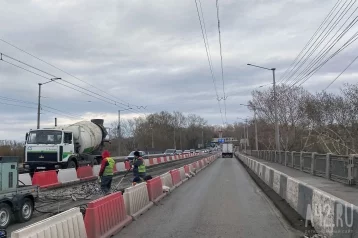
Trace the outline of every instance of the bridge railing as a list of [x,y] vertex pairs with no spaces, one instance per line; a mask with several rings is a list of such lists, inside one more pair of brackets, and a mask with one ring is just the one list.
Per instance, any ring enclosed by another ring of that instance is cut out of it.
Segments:
[[248,155],[271,162],[278,163],[310,174],[346,184],[353,185],[358,184],[358,155],[353,154],[349,155],[321,154],[314,152],[279,151],[267,150],[253,150],[245,152]]

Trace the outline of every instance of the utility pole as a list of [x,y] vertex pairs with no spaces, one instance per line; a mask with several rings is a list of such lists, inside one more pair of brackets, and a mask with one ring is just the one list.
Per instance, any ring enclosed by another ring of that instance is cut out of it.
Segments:
[[[274,102],[274,106],[275,132],[275,136],[276,150],[279,151],[280,151],[280,136],[279,132],[278,113],[278,106],[276,89],[275,72],[276,68],[268,68],[251,64],[247,64],[247,65],[263,69],[267,70],[271,70],[273,75],[273,84]],[[279,155],[280,157],[280,152]]]
[[181,134],[182,136],[182,132],[181,128],[178,129],[180,129],[179,133],[180,137],[180,149],[182,150],[183,149],[182,144],[182,139]]
[[120,148],[121,134],[121,130],[120,115],[120,110],[118,110],[118,124],[117,128],[118,140],[118,156],[120,156]]
[[[273,78],[273,84],[274,98],[275,122],[275,132],[276,150],[279,151],[280,151],[280,145],[279,132],[278,115],[278,109],[277,94],[276,89],[275,72],[276,68],[272,68]],[[280,153],[279,154],[280,156]]]
[[246,151],[247,147],[246,149],[247,143],[245,136],[246,138],[246,124],[244,124],[244,135],[243,136],[245,144],[244,142],[244,147],[245,153]]
[[204,149],[204,130],[202,128],[202,146]]
[[41,108],[41,86],[45,84],[50,83],[56,80],[60,80],[62,78],[51,78],[50,81],[48,81],[44,83],[38,83],[39,87],[38,96],[38,102],[37,119],[37,129],[40,129],[40,116],[41,112],[40,114]]
[[151,128],[152,136],[152,148],[154,148],[154,137],[153,126],[153,124]]
[[254,113],[255,127],[255,138],[256,150],[258,150],[258,140],[257,125],[257,120],[256,107],[254,107]]
[[246,134],[246,141],[248,147],[249,145],[249,135],[248,131],[249,131],[248,121],[246,118],[246,129],[247,127]]
[[175,125],[174,128],[174,149],[176,149],[176,138]]
[[258,150],[258,140],[257,125],[257,114],[256,107],[251,105],[240,104],[240,105],[250,107],[254,110],[254,115],[255,131],[255,138],[256,150]]
[[40,83],[38,83],[39,87],[38,98],[38,103],[37,118],[37,129],[40,129],[40,114],[41,100],[40,101],[41,97],[41,88],[42,84]]

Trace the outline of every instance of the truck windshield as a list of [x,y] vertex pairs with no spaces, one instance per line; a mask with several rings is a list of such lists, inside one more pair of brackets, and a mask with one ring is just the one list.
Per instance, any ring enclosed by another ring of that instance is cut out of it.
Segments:
[[60,144],[62,141],[62,131],[50,130],[39,130],[37,131],[32,131],[30,132],[28,137],[27,144]]

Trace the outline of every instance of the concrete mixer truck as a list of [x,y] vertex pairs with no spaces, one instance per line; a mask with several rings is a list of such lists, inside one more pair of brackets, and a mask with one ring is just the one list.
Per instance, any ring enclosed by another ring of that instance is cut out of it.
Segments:
[[31,130],[26,134],[25,155],[24,169],[31,172],[38,170],[45,170],[69,168],[76,168],[82,164],[88,164],[95,165],[100,164],[102,159],[101,154],[105,142],[109,142],[106,140],[107,132],[103,124],[103,119],[93,119],[90,121],[83,121],[67,126],[59,126],[52,128],[39,129],[35,130]]

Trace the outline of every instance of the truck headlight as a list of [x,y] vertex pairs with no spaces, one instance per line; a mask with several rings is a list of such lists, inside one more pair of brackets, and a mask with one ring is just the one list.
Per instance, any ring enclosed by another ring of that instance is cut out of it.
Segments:
[[61,167],[59,165],[55,165],[55,169],[59,169]]

